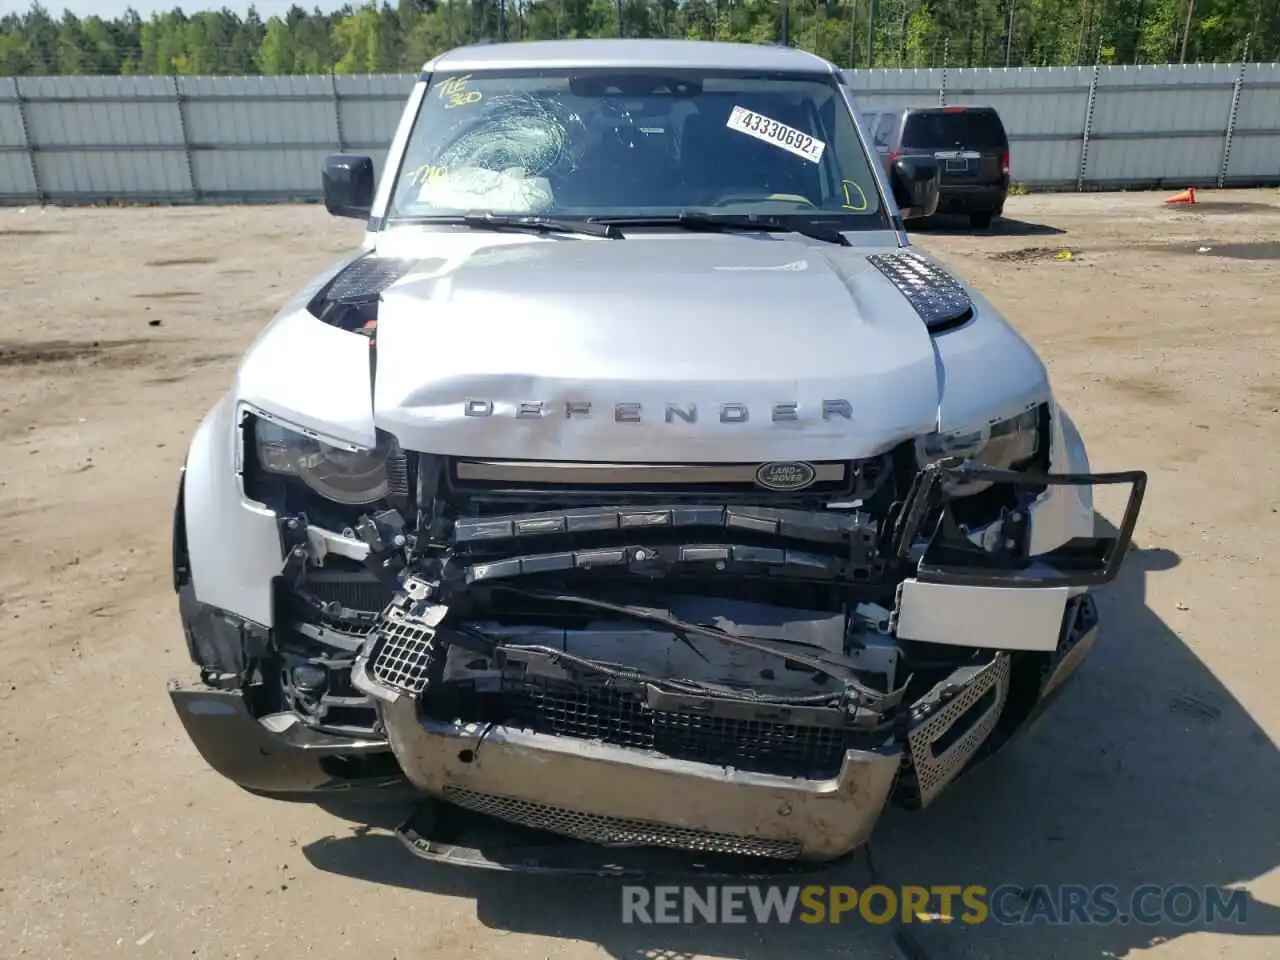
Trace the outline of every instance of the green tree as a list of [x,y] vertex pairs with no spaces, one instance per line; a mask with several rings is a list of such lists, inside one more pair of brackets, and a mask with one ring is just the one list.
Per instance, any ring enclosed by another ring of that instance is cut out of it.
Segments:
[[[264,23],[255,8],[241,16],[229,10],[203,9],[188,16],[178,7],[143,18],[133,9],[116,18],[63,16],[57,20],[38,1],[23,12],[0,17],[0,74],[275,74],[412,71],[440,51],[482,39],[526,40],[585,37],[681,37],[762,43],[781,40],[784,0],[363,0],[328,13],[298,5]],[[1185,43],[1187,61],[1228,61],[1240,58],[1247,36],[1251,60],[1268,60],[1280,56],[1280,0],[1193,0],[1114,0],[785,0],[788,42],[844,65],[886,67],[1041,65],[1092,63],[1098,55],[1107,63],[1178,62]]]
[[295,54],[292,34],[285,22],[278,17],[273,16],[266,22],[264,35],[259,48],[257,60],[262,73],[267,74],[290,74],[294,72]]

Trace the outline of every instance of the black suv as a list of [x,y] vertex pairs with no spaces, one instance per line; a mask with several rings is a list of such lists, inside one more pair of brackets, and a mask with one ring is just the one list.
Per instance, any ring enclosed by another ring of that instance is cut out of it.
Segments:
[[864,121],[886,170],[901,156],[926,155],[937,159],[941,175],[938,212],[968,214],[972,227],[986,229],[1002,213],[1009,186],[1010,154],[1008,136],[995,108],[978,106],[943,106],[939,107],[920,107],[864,113]]

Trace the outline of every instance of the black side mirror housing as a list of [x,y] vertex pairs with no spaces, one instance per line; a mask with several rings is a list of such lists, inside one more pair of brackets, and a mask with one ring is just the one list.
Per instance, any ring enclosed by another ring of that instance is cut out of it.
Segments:
[[328,157],[324,164],[322,176],[324,200],[327,211],[334,216],[361,219],[368,218],[372,208],[375,191],[375,176],[373,160],[369,157],[344,154],[336,154]]
[[904,219],[913,219],[931,216],[936,212],[939,200],[940,170],[938,162],[930,157],[906,156],[898,159],[893,163],[890,173],[891,185],[896,202]]

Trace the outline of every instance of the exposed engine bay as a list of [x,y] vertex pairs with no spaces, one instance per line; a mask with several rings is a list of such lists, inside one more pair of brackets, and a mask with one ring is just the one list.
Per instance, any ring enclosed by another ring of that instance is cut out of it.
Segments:
[[[1069,575],[1103,577],[1116,560],[1115,542],[1066,545],[1046,558],[1027,557],[1027,513],[1050,477],[997,472],[950,462],[918,470],[907,448],[864,462],[812,465],[812,483],[801,491],[768,491],[757,482],[758,465],[596,465],[482,461],[403,453],[388,451],[386,496],[376,509],[348,507],[247,467],[244,489],[276,511],[287,561],[277,584],[278,621],[271,637],[239,638],[242,668],[259,677],[256,711],[330,735],[390,740],[395,763],[416,787],[479,813],[609,846],[660,846],[787,859],[827,859],[860,842],[889,796],[910,807],[925,805],[979,755],[993,750],[1026,720],[1055,671],[1097,624],[1093,602],[1084,592],[1067,599],[1046,646],[1023,651],[914,640],[899,633],[902,585],[932,568],[997,583],[1016,577],[1042,587]],[[531,800],[519,775],[481,784],[471,774],[502,765],[492,743],[534,738],[520,749],[612,749],[611,763],[677,763],[715,771],[738,790],[744,775],[775,790],[802,783],[812,792],[869,793],[868,810],[831,812],[845,828],[826,846],[752,820],[735,831],[664,823],[640,809],[614,817],[608,796],[592,821],[553,790]],[[427,728],[435,731],[435,747],[409,741]],[[246,419],[247,445],[262,422]],[[853,768],[877,771],[851,784]]]

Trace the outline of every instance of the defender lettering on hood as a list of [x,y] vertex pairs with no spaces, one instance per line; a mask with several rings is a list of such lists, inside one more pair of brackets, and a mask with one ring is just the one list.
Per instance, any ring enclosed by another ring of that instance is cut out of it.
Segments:
[[[594,412],[590,401],[570,401],[558,404],[541,401],[518,401],[504,406],[487,399],[467,399],[463,404],[463,416],[481,418],[506,415],[519,419],[539,419],[563,415],[565,419],[601,417],[619,423],[638,423],[648,419],[641,402],[620,402]],[[666,403],[663,408],[662,421],[669,424],[678,420],[691,424],[698,422],[699,408],[697,403]],[[744,403],[718,403],[716,417],[720,423],[731,424],[750,422],[752,408]],[[769,419],[775,422],[796,422],[803,419],[798,401],[789,401],[768,406]],[[852,404],[847,399],[821,400],[821,420],[829,420],[835,418],[852,419]]]
[[[798,244],[790,240],[759,241],[724,235],[638,235],[623,243],[529,239],[474,250],[427,274],[412,270],[381,294],[372,411],[375,426],[395,436],[406,449],[465,456],[619,462],[833,460],[870,456],[936,427],[941,387],[933,339],[909,302],[865,257],[885,247],[801,247],[808,270],[725,272],[723,266],[771,267],[796,261]],[[395,243],[389,254],[411,258],[433,255],[440,233]]]

